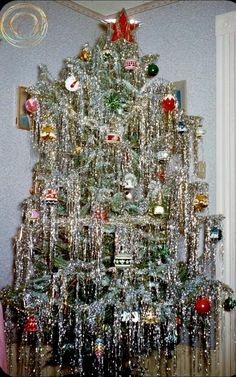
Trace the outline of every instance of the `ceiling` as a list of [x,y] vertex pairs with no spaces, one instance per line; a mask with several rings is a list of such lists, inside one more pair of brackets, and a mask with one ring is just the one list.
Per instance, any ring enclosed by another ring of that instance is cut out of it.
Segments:
[[76,3],[85,7],[86,7],[91,10],[106,16],[115,13],[119,12],[123,7],[127,10],[138,6],[143,5],[146,3],[150,3],[151,1],[150,0],[136,1],[118,1],[120,0],[106,1],[98,0],[94,1],[94,0],[90,1],[82,0],[72,0]]
[[180,0],[156,0],[152,1],[148,0],[133,1],[123,0],[124,1],[116,0],[111,1],[109,0],[55,0],[59,3],[89,17],[100,20],[106,18],[113,16],[120,12],[122,8],[125,8],[129,16],[136,14],[159,7],[161,7],[178,1]]

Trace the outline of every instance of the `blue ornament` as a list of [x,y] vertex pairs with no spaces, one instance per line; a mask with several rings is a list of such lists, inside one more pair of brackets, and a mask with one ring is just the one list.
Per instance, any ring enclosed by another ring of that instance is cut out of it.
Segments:
[[222,230],[219,228],[214,226],[214,227],[211,228],[210,233],[210,238],[213,240],[221,240],[222,238]]
[[177,126],[177,130],[179,133],[183,133],[187,132],[188,129],[187,128],[186,124],[184,122],[180,121],[181,122],[178,122]]

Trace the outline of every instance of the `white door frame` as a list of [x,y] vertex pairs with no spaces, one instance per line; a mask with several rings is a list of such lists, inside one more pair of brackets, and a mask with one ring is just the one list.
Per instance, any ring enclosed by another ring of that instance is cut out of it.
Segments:
[[[236,28],[236,12],[231,12],[216,16],[216,212],[221,213],[225,216],[224,227],[224,267],[218,266],[218,278],[223,275],[223,279],[236,293],[236,260],[235,256],[236,250],[236,129]],[[223,332],[223,345],[221,349],[220,376],[233,376],[236,372],[236,348],[235,344],[236,316],[234,311],[225,313],[225,320]]]

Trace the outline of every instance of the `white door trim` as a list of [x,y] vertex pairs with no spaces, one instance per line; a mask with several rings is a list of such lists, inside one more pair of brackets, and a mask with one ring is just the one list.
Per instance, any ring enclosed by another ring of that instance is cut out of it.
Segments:
[[[223,276],[223,281],[236,291],[236,260],[235,256],[236,250],[236,149],[236,45],[236,12],[231,12],[216,16],[216,207],[217,213],[221,213],[225,216],[224,227],[224,251],[225,249],[223,272],[222,266],[218,266],[218,277]],[[223,333],[224,336],[221,351],[220,360],[221,376],[233,376],[236,372],[235,321],[236,317],[235,310],[229,313],[225,313],[225,321]]]

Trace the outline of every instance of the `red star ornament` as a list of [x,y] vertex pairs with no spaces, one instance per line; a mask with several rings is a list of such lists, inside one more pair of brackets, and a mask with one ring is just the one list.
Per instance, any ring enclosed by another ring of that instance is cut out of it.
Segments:
[[130,22],[126,13],[125,9],[123,9],[115,23],[110,23],[112,30],[114,30],[111,41],[113,42],[118,40],[122,38],[123,39],[130,43],[134,42],[134,39],[132,35],[132,31],[139,27],[139,24],[135,22]]

